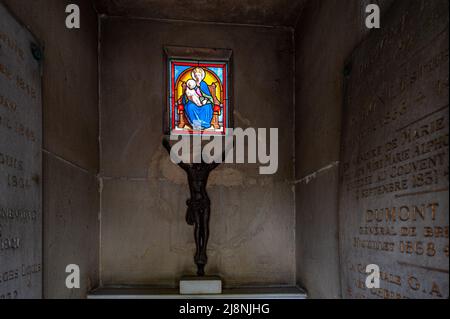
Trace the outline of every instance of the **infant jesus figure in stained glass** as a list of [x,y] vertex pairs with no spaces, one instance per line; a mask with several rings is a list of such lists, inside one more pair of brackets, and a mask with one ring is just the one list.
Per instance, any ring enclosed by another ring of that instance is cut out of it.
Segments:
[[185,93],[188,100],[194,103],[198,106],[200,107],[205,105],[208,103],[208,99],[205,98],[197,88],[197,83],[192,79],[191,79],[186,82],[186,89]]

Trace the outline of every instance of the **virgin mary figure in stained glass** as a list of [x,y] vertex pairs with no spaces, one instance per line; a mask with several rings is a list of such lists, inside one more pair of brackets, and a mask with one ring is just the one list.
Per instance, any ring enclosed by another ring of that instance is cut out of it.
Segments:
[[170,60],[169,67],[169,77],[170,83],[168,117],[170,128],[170,134],[177,134],[225,135],[229,123],[227,86],[228,68],[227,62],[205,62],[181,60]]

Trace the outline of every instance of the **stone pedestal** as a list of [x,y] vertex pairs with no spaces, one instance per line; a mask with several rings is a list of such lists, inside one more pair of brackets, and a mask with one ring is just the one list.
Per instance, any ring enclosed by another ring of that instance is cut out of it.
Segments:
[[179,287],[179,293],[182,295],[201,295],[218,294],[222,294],[222,280],[218,277],[185,277],[180,280]]

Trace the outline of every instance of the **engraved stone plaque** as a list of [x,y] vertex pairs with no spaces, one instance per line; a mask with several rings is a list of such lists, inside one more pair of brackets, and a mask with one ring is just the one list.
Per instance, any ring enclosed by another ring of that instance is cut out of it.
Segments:
[[41,185],[42,181],[41,150],[42,123],[41,110],[41,80],[40,51],[36,40],[27,29],[18,22],[0,2],[0,299],[21,298],[42,298],[42,232]]
[[[448,45],[448,1],[399,0],[394,2],[390,10],[383,18],[381,29],[372,31],[364,42],[353,53],[346,68],[346,97],[342,140],[339,205],[342,294],[344,298],[449,298],[449,245],[448,232],[449,214],[448,191],[449,146]],[[380,288],[368,288],[366,266],[372,264],[379,266]]]

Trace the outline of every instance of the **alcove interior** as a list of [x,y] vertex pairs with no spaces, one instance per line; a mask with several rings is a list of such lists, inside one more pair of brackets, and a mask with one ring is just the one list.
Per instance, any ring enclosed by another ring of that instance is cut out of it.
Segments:
[[[231,49],[233,53],[234,121],[236,127],[279,128],[279,169],[275,175],[265,176],[259,174],[257,165],[222,165],[210,178],[208,189],[212,202],[211,234],[207,272],[222,277],[226,287],[257,286],[299,286],[305,288],[311,298],[337,298],[341,297],[338,244],[338,179],[344,61],[368,32],[363,23],[363,1],[310,0],[218,1],[205,2],[110,0],[3,0],[13,13],[41,40],[45,53],[43,80],[44,156],[43,212],[44,226],[43,262],[44,298],[84,298],[92,288],[114,285],[151,285],[175,288],[181,275],[194,274],[192,229],[186,225],[184,218],[188,188],[184,173],[171,162],[161,145],[163,112],[165,91],[163,49],[165,45]],[[64,286],[66,265],[76,263],[82,271],[81,289],[69,290]],[[79,4],[81,11],[81,30],[65,29],[65,7],[70,3]],[[371,1],[386,10],[392,1]]]

